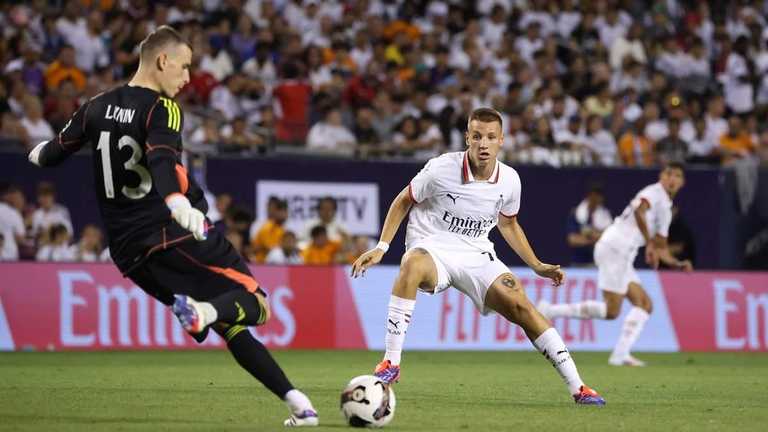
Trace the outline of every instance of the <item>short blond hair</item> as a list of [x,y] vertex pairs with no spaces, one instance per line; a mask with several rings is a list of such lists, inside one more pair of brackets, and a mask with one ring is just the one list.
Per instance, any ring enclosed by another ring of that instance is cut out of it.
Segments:
[[175,29],[167,25],[162,25],[148,35],[146,37],[139,45],[140,57],[142,59],[147,59],[161,48],[171,44],[183,44],[192,49],[191,44]]

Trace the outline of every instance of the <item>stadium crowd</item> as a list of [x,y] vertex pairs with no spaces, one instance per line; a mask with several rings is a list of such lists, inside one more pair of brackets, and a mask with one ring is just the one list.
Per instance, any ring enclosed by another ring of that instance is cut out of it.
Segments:
[[707,2],[672,0],[643,1],[501,0],[462,1],[338,0],[186,0],[171,2],[138,0],[4,2],[0,9],[0,69],[0,147],[21,150],[52,136],[85,99],[128,79],[137,67],[137,44],[151,30],[164,23],[176,26],[191,42],[195,51],[191,82],[178,99],[184,109],[185,146],[192,153],[250,157],[276,152],[296,152],[355,157],[392,157],[425,159],[447,150],[462,149],[467,112],[479,106],[493,106],[504,114],[507,143],[504,156],[509,162],[560,165],[650,166],[672,159],[715,164],[746,158],[768,160],[768,132],[758,120],[768,108],[768,5],[759,1]]
[[[138,43],[155,27],[172,24],[191,42],[195,53],[190,82],[177,99],[184,111],[183,133],[188,154],[198,156],[263,157],[297,153],[336,157],[426,159],[446,151],[461,150],[468,112],[480,106],[493,106],[504,116],[505,140],[503,160],[517,164],[633,166],[653,166],[671,160],[713,165],[768,164],[768,129],[762,121],[768,110],[768,1],[705,2],[674,0],[641,1],[505,0],[449,1],[359,0],[182,0],[173,2],[137,0],[2,2],[0,14],[0,151],[24,151],[54,135],[85,100],[129,79],[138,66]],[[297,233],[284,228],[285,203],[271,199],[268,220],[256,222],[224,193],[212,205],[230,240],[254,262],[314,263],[347,262],[369,246],[368,238],[349,235],[328,215],[336,210],[332,199],[318,205],[318,220]],[[3,257],[93,261],[108,259],[98,227],[88,225],[76,237],[66,209],[56,202],[52,184],[41,184],[37,191],[37,206],[30,206],[16,186],[2,188]]]
[[[250,212],[233,201],[227,193],[211,197],[212,205],[207,217],[215,224],[211,229],[221,230],[236,249],[250,262],[261,264],[293,265],[298,264],[316,265],[351,264],[360,255],[370,248],[372,240],[366,236],[349,234],[337,220],[337,201],[330,196],[318,200],[315,210],[316,217],[305,221],[300,230],[292,231],[289,223],[287,202],[276,197],[269,197],[266,219],[255,220]],[[77,237],[74,231],[70,213],[66,206],[57,202],[55,184],[40,181],[36,189],[36,202],[30,202],[21,188],[13,184],[6,183],[0,184],[0,261],[29,260],[63,262],[104,262],[112,260],[100,226],[85,224]]]

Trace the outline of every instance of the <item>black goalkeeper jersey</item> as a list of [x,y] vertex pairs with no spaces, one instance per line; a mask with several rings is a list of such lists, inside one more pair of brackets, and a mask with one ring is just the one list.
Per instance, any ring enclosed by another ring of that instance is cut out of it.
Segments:
[[88,142],[93,150],[94,184],[104,225],[106,229],[112,258],[123,273],[127,273],[152,251],[168,247],[191,238],[190,234],[172,221],[164,198],[174,193],[183,193],[194,206],[205,214],[208,208],[202,191],[192,177],[188,175],[181,162],[183,114],[177,103],[148,88],[124,85],[96,96],[80,107],[56,138],[46,144],[40,156],[41,166],[57,165]]

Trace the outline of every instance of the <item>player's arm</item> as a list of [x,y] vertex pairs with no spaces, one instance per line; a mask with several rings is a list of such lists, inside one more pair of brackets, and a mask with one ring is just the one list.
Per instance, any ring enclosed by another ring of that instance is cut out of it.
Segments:
[[679,260],[673,256],[669,248],[667,238],[659,235],[656,235],[653,240],[655,249],[656,249],[660,261],[673,268],[684,270],[689,272],[693,270],[692,263],[688,260]]
[[37,166],[44,167],[55,166],[61,163],[72,154],[78,151],[85,144],[86,140],[85,131],[89,101],[79,108],[60,132],[52,140],[41,142],[32,149],[28,155],[29,161]]
[[650,208],[650,202],[645,199],[641,199],[640,204],[635,209],[633,213],[638,227],[645,241],[646,246],[645,249],[645,257],[646,263],[650,265],[654,269],[658,268],[659,259],[659,255],[653,240],[650,236],[648,227],[646,221],[646,213]]
[[498,229],[508,244],[524,262],[540,276],[548,278],[552,280],[554,286],[558,286],[563,283],[564,274],[559,265],[555,265],[543,263],[537,258],[522,228],[518,222],[516,215],[510,216],[500,214],[498,225]]
[[384,225],[380,237],[379,245],[365,253],[356,259],[352,267],[352,276],[356,277],[360,275],[368,268],[380,262],[383,256],[389,248],[389,245],[397,232],[403,220],[408,213],[413,203],[409,189],[410,185],[404,188],[395,198],[391,204],[385,218]]
[[183,228],[193,233],[197,240],[205,239],[206,224],[204,215],[200,211],[193,207],[185,195],[186,191],[180,183],[177,173],[177,166],[181,151],[181,136],[180,132],[182,123],[181,110],[176,103],[168,99],[159,99],[148,111],[146,123],[147,127],[146,152],[147,163],[153,182],[158,193],[165,201],[171,213],[172,218]]

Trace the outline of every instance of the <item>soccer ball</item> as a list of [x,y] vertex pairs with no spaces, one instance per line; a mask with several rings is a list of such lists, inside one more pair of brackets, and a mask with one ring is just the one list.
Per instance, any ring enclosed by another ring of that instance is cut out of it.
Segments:
[[357,427],[383,427],[393,419],[396,404],[395,395],[390,385],[371,375],[364,375],[353,378],[347,385],[341,395],[341,411],[350,426]]

